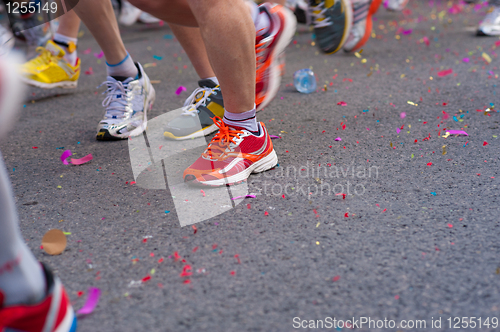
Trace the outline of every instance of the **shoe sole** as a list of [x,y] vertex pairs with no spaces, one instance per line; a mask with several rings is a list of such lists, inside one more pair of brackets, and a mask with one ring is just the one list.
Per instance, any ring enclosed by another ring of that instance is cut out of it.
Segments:
[[382,0],[374,0],[370,5],[370,7],[368,11],[367,20],[365,29],[365,33],[363,37],[351,50],[347,51],[348,52],[354,52],[360,49],[368,40],[371,34],[373,22],[372,20],[372,16],[377,12],[382,2]]
[[128,139],[130,137],[138,136],[139,135],[146,130],[147,126],[147,113],[152,110],[155,100],[155,91],[150,82],[149,84],[151,93],[149,94],[148,98],[145,103],[146,107],[144,107],[144,119],[142,124],[130,132],[122,135],[116,136],[111,135],[108,130],[102,129],[98,132],[96,136],[96,140],[105,141],[112,141]]
[[280,85],[281,79],[280,72],[281,74],[279,63],[279,55],[284,51],[291,41],[296,30],[296,19],[294,15],[290,10],[284,7],[283,14],[285,17],[285,26],[276,46],[271,54],[272,62],[269,71],[270,69],[269,81],[268,85],[269,87],[265,97],[261,104],[257,107],[256,111],[259,111],[266,107],[274,98],[276,95]]
[[176,136],[173,134],[169,132],[165,131],[164,133],[164,137],[168,139],[175,140],[184,140],[198,138],[206,136],[218,130],[218,127],[214,124],[202,129],[201,129],[191,134],[184,136]]
[[335,53],[342,49],[350,34],[351,29],[352,27],[353,17],[353,13],[352,6],[349,0],[341,0],[342,5],[345,10],[345,20],[344,31],[342,39],[339,45],[335,50],[331,52],[328,52],[322,51],[326,54],[330,55]]
[[21,81],[29,85],[40,88],[45,89],[64,88],[68,89],[72,89],[77,88],[78,81],[68,81],[53,83],[44,83],[28,79],[29,78],[23,77],[21,74]]
[[231,176],[220,179],[200,182],[199,180],[185,181],[190,185],[198,186],[199,185],[213,187],[218,187],[226,185],[233,185],[241,183],[247,180],[250,174],[263,172],[267,170],[271,169],[277,165],[278,161],[277,155],[274,148],[271,153],[254,163],[246,169],[239,173]]

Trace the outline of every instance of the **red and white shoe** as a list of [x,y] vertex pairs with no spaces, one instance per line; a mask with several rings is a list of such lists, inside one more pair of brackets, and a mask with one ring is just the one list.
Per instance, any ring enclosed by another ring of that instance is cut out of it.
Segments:
[[278,159],[271,140],[263,122],[258,123],[260,134],[256,135],[246,129],[229,127],[218,117],[213,117],[214,123],[219,127],[219,131],[211,141],[204,153],[190,166],[184,172],[183,177],[185,181],[191,184],[199,184],[216,187],[226,185],[231,185],[240,183],[244,181],[249,177],[251,173],[258,173],[271,169],[277,165]]
[[295,16],[289,9],[277,4],[265,3],[259,6],[260,13],[265,12],[269,15],[270,23],[269,31],[265,34],[256,38],[256,98],[257,112],[269,104],[276,95],[280,84],[281,76],[280,55],[285,49],[290,42],[295,32],[297,22]]
[[67,295],[59,279],[53,275],[49,269],[42,264],[45,275],[47,287],[47,296],[40,303],[32,305],[18,305],[3,307],[3,295],[0,291],[0,331],[11,330],[22,332],[75,332],[77,327],[76,317]]

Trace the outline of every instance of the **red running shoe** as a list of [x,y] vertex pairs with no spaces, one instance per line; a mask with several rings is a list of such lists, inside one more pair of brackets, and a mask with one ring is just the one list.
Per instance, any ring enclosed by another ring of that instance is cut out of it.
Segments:
[[219,127],[219,131],[211,141],[204,153],[190,166],[185,170],[183,175],[185,182],[189,182],[192,184],[199,184],[216,187],[224,185],[229,185],[241,183],[249,177],[251,173],[258,173],[271,169],[277,165],[278,159],[267,130],[262,122],[259,123],[259,136],[242,128],[237,128],[229,127],[218,117],[213,117],[214,123]]
[[45,275],[47,287],[47,296],[40,303],[33,305],[19,305],[3,307],[3,295],[0,291],[0,331],[7,329],[22,332],[75,332],[77,327],[77,322],[74,312],[67,295],[59,279],[53,275],[49,269],[42,264]]
[[256,105],[258,111],[267,106],[276,95],[280,84],[281,76],[280,56],[290,42],[295,32],[297,23],[294,15],[289,9],[277,4],[265,3],[259,6],[259,10],[268,14],[270,19],[270,25],[269,30],[266,34],[257,37],[256,42]]

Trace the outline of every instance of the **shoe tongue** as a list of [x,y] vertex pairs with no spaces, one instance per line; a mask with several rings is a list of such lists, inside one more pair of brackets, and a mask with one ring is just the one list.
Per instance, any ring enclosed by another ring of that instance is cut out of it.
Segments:
[[204,87],[213,88],[217,87],[217,84],[210,79],[203,79],[198,81],[198,85],[203,88]]
[[118,81],[122,82],[122,83],[126,84],[134,80],[132,77],[120,76],[110,76],[113,78]]
[[65,55],[65,51],[60,47],[58,45],[51,41],[48,41],[45,48],[47,50],[55,56],[61,56],[61,57]]

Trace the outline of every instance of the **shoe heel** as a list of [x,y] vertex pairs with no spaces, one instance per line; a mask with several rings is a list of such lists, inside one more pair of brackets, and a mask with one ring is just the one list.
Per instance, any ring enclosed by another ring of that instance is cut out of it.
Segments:
[[278,158],[276,153],[274,149],[273,150],[270,154],[259,161],[257,166],[252,172],[253,173],[258,173],[266,171],[276,166],[278,162]]

